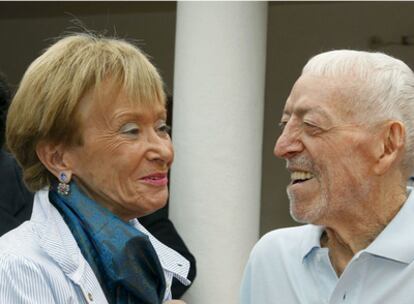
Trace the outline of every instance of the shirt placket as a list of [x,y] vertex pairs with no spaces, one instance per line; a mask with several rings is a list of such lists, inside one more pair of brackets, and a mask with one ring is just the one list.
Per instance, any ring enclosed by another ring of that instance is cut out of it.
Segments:
[[348,304],[359,303],[358,301],[363,283],[364,274],[366,273],[367,265],[366,261],[367,257],[366,255],[357,254],[349,263],[340,277],[336,286],[332,294],[329,304]]

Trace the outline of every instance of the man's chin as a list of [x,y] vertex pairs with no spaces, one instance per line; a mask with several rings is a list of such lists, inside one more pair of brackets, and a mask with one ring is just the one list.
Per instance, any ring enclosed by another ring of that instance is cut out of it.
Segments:
[[301,215],[299,215],[291,211],[290,214],[293,220],[298,223],[301,224],[310,224],[309,219],[306,218]]
[[319,210],[309,210],[306,208],[301,208],[291,201],[290,204],[290,214],[293,220],[301,224],[311,224],[315,223],[318,219],[320,214]]

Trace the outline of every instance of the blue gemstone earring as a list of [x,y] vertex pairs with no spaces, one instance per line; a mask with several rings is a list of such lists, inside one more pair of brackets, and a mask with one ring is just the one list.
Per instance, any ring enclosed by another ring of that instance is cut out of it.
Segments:
[[70,190],[70,186],[69,184],[70,180],[64,172],[61,172],[59,175],[59,183],[57,189],[58,193],[61,195],[65,195],[65,196],[69,195]]

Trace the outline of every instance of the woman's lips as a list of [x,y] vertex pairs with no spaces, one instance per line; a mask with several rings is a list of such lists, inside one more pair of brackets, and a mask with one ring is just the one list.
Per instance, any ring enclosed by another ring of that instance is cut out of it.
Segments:
[[141,178],[140,180],[145,183],[148,184],[156,186],[164,186],[168,184],[168,175],[165,173],[155,173]]

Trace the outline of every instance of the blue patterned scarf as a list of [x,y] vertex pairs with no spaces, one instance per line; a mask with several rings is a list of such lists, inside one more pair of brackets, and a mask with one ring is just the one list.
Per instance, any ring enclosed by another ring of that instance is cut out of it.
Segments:
[[65,196],[58,194],[55,186],[50,190],[49,195],[50,200],[60,213],[69,227],[77,242],[83,255],[91,267],[99,281],[109,303],[114,304],[157,304],[162,303],[166,284],[163,270],[155,251],[147,235],[136,229],[113,214],[107,209],[101,206],[81,192],[73,180],[70,185],[71,189],[69,195]]

